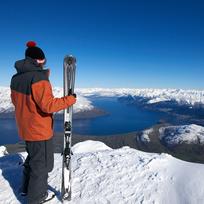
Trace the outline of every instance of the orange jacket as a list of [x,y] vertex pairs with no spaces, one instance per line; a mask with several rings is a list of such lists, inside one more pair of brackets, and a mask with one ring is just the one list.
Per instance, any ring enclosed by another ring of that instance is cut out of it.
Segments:
[[51,85],[48,78],[49,70],[44,70],[38,65],[36,61],[31,58],[27,57],[26,59],[17,61],[15,64],[15,68],[17,69],[17,73],[12,77],[10,86],[11,90],[11,96],[12,102],[15,107],[15,116],[19,134],[22,139],[28,141],[37,141],[46,140],[50,139],[53,135],[53,112],[56,112],[66,108],[74,104],[76,101],[75,97],[71,96],[67,96],[60,98],[54,98]]

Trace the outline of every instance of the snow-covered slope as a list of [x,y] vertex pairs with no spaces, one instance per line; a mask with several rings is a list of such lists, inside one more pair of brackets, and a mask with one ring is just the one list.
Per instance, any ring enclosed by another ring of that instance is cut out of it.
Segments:
[[[122,88],[118,89],[92,88],[88,88],[84,89],[77,89],[76,91],[78,95],[78,99],[77,103],[74,107],[74,111],[77,112],[85,110],[89,110],[93,109],[93,105],[90,103],[92,102],[85,97],[90,96],[97,96],[116,97],[129,96],[127,95],[134,97],[141,97],[147,99],[147,103],[152,104],[150,103],[155,103],[163,101],[176,101],[179,103],[193,105],[200,103],[198,104],[204,104],[204,91],[194,90],[171,89],[126,89]],[[10,100],[10,89],[7,87],[0,87],[0,113],[5,112],[9,112],[13,111],[13,107]],[[62,88],[55,87],[54,89],[53,87],[53,92],[56,97],[60,97],[63,95],[62,92]]]
[[143,131],[142,132],[140,139],[143,141],[141,142],[146,142],[144,143],[149,142],[150,142],[149,134],[153,132],[153,128],[148,128],[150,129],[147,129]]
[[85,141],[87,142],[80,142],[76,144],[72,147],[72,151],[74,154],[79,153],[84,153],[98,151],[106,150],[110,150],[112,149],[103,143],[98,141],[99,142],[97,142],[90,140]]
[[[120,149],[114,150],[107,148],[101,143],[88,141],[75,146],[75,153],[72,158],[72,189],[73,191],[71,204],[135,204],[139,203],[148,204],[196,204],[204,203],[204,165],[182,161],[167,154],[146,153],[126,147]],[[20,178],[22,167],[18,165],[25,157],[27,153],[8,155],[0,158],[0,203],[9,204],[25,203],[21,197],[16,193],[20,185]],[[55,165],[54,169],[49,176],[49,188],[56,192],[57,197],[49,203],[54,204],[60,203],[60,186],[61,164],[61,154],[55,154]],[[82,149],[91,151],[81,152]],[[104,150],[97,151],[98,147]],[[76,153],[78,148],[80,153]]]
[[0,157],[4,156],[8,154],[6,147],[2,146],[0,146]]
[[0,87],[0,113],[4,112],[8,113],[6,112],[11,112],[15,109],[14,108],[11,102],[10,97],[10,89],[7,87]]
[[159,136],[161,140],[170,145],[174,145],[183,143],[190,144],[204,144],[204,127],[198,125],[192,124],[190,125],[175,126],[161,127],[159,130],[160,135]]

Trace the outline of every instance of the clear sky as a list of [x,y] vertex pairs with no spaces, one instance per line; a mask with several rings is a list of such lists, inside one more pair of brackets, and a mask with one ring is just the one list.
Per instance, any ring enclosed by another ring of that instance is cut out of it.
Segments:
[[10,84],[10,78],[15,72],[13,65],[16,60],[24,58],[25,44],[27,40],[34,40],[45,52],[47,59],[47,67],[51,69],[51,81],[53,86],[62,86],[62,65],[63,57],[67,54],[72,54],[76,56],[77,60],[77,70],[76,87],[108,87],[113,88],[117,87],[144,88],[165,88],[204,89],[204,1],[200,0],[91,0],[37,1],[9,0],[0,2],[0,85],[7,86]]

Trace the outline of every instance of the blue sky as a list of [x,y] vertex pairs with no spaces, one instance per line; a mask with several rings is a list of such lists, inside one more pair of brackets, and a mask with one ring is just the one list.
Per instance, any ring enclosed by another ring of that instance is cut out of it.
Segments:
[[2,1],[0,7],[0,24],[1,28],[0,37],[0,67],[1,71],[0,78],[0,85],[7,86],[10,84],[10,78],[15,72],[13,65],[16,60],[24,58],[25,44],[28,40],[34,40],[45,52],[47,59],[47,67],[51,69],[51,75],[50,79],[53,86],[62,86],[62,65],[63,57],[67,54],[72,54],[76,56],[77,60],[77,70],[76,87],[101,87],[160,88],[182,88],[187,89],[191,88],[200,89],[204,88],[203,80],[204,72],[204,1],[200,0],[137,0],[97,0],[36,1],[30,3],[27,1]]

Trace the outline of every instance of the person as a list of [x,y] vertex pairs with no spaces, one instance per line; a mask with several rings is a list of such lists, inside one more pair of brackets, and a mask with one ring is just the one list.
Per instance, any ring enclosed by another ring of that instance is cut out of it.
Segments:
[[29,204],[36,204],[45,202],[48,198],[48,185],[47,181],[48,177],[48,172],[52,171],[54,163],[53,139],[53,113],[64,109],[76,103],[76,94],[71,95],[60,98],[56,98],[53,96],[52,89],[49,79],[49,70],[43,69],[46,61],[45,55],[41,48],[37,47],[35,42],[30,41],[26,44],[27,48],[25,52],[25,59],[20,60],[15,62],[15,66],[17,73],[12,77],[10,86],[11,92],[11,99],[15,109],[15,117],[19,135],[25,142],[27,154],[27,157],[24,164],[21,195],[27,195],[27,200]]

